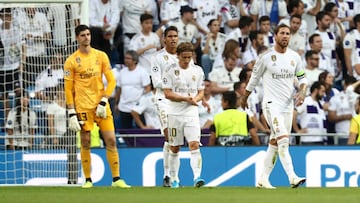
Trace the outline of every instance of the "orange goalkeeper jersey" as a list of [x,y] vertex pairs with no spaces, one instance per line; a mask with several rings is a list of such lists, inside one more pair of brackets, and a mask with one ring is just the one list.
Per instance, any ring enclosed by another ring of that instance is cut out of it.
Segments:
[[[66,104],[70,105],[74,104],[77,112],[92,110],[94,110],[99,103],[102,97],[105,96],[109,97],[113,91],[115,87],[116,83],[110,64],[108,57],[105,53],[96,49],[92,48],[88,54],[82,53],[78,50],[68,57],[64,65],[65,95],[66,93]],[[105,91],[102,76],[104,74],[107,80],[108,84]]]

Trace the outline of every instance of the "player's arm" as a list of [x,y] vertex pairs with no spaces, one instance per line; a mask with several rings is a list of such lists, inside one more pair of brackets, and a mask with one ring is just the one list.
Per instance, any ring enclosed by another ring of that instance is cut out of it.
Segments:
[[215,146],[216,142],[216,133],[215,124],[213,124],[210,126],[210,130],[211,132],[208,144],[208,146]]
[[359,127],[355,119],[354,118],[351,120],[350,127],[350,131],[347,145],[352,145],[356,144],[357,136],[358,138]]
[[159,63],[157,59],[158,58],[154,56],[153,58],[152,56],[151,65],[150,74],[152,83],[155,89],[156,88],[161,88],[162,86],[162,78],[161,71]]
[[172,89],[164,88],[166,89],[163,89],[166,99],[168,99],[172,101],[177,102],[187,101],[187,97],[182,96],[173,92]]
[[104,59],[103,72],[107,81],[107,86],[104,93],[103,97],[109,98],[114,91],[116,86],[116,80],[113,71],[111,70],[110,63],[106,54],[104,52],[103,58],[104,56]]
[[71,62],[68,60],[67,60],[64,65],[64,87],[66,103],[68,109],[73,109],[75,108],[74,101],[74,97],[73,93],[74,89],[74,74],[73,70],[71,66]]

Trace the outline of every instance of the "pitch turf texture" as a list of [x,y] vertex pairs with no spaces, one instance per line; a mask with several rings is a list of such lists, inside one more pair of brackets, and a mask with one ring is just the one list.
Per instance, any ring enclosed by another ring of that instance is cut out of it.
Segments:
[[360,188],[306,188],[304,187],[295,189],[287,188],[278,188],[274,190],[270,190],[242,187],[211,187],[197,188],[187,187],[175,189],[156,187],[134,187],[129,189],[125,189],[106,187],[94,187],[90,189],[84,189],[77,187],[22,187],[13,186],[9,187],[0,187],[0,203],[91,203],[96,202],[113,203],[193,203],[265,203],[326,203],[330,202],[339,203],[360,203]]

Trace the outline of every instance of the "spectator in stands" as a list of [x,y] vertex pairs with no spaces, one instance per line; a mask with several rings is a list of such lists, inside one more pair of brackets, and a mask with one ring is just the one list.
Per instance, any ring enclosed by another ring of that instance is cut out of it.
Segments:
[[332,67],[333,69],[328,69],[330,73],[334,75],[336,78],[337,74],[341,74],[341,66],[338,65],[336,50],[336,37],[334,33],[330,31],[329,30],[331,21],[331,17],[329,13],[324,11],[320,11],[316,16],[317,28],[315,31],[315,33],[319,34],[322,40],[322,48],[321,50],[323,54],[329,58],[330,58]]
[[11,107],[10,105],[9,94],[15,92],[19,93],[20,89],[20,85],[19,76],[22,65],[21,61],[25,61],[25,42],[22,38],[20,31],[16,26],[15,27],[13,21],[12,8],[4,8],[0,10],[0,19],[2,23],[0,27],[0,41],[2,46],[0,48],[0,95],[3,105],[4,111],[4,118],[0,118],[5,120]]
[[270,48],[274,46],[275,42],[274,35],[271,30],[271,24],[270,17],[268,16],[261,16],[259,19],[259,30],[264,36],[264,45]]
[[[326,138],[325,133],[326,135],[326,128],[325,123],[326,117],[325,112],[320,104],[320,100],[322,99],[325,94],[325,86],[321,82],[317,81],[312,84],[310,91],[310,95],[305,98],[303,104],[296,107],[293,116],[293,128],[296,133],[305,133],[300,136],[300,145],[324,145]],[[297,124],[298,119],[300,128],[299,128]]]
[[213,69],[211,73],[210,71],[209,77],[212,87],[212,94],[214,94],[215,98],[219,100],[221,99],[221,94],[224,92],[233,90],[233,86],[235,82],[239,81],[239,76],[241,69],[236,67],[236,58],[232,56],[228,56],[224,61],[224,64],[222,68]]
[[[328,116],[328,120],[335,123],[335,132],[341,134],[346,134],[346,136],[339,136],[338,143],[340,145],[346,145],[348,138],[350,126],[350,121],[354,115],[355,109],[355,105],[352,97],[356,98],[359,94],[354,93],[354,91],[360,83],[360,80],[358,83],[353,76],[349,76],[344,79],[343,84],[343,88],[344,90],[337,94],[332,97],[329,102]],[[351,94],[357,94],[354,96]]]
[[37,8],[31,7],[27,7],[24,12],[20,12],[17,18],[21,31],[26,42],[26,51],[25,49],[26,57],[25,66],[23,72],[23,80],[25,88],[34,85],[34,82],[37,75],[39,73],[45,69],[48,62],[47,57],[47,49],[48,43],[51,37],[51,30],[49,22],[44,13],[40,12]]
[[123,35],[124,51],[125,54],[128,49],[130,41],[136,34],[141,32],[140,16],[145,13],[151,14],[151,8],[150,1],[146,0],[123,0],[118,2],[120,2],[120,8],[122,20]]
[[187,0],[166,0],[161,3],[160,13],[161,21],[161,25],[165,25],[169,23],[170,22],[175,22],[179,20],[180,20],[181,16],[180,11],[181,6],[189,5]]
[[[51,102],[53,98],[49,95],[56,89],[53,89],[61,83],[62,85],[64,76],[63,69],[64,57],[60,50],[59,48],[59,50],[52,52],[50,59],[50,63],[45,70],[40,73],[37,77],[35,81],[35,90],[36,98],[38,98],[45,102],[45,104]],[[46,106],[45,105],[44,110],[48,107]]]
[[214,116],[214,123],[211,127],[211,134],[208,145],[211,146],[217,145],[224,146],[229,146],[254,145],[260,145],[259,137],[257,135],[256,129],[250,119],[247,113],[242,111],[237,110],[237,94],[233,91],[227,91],[222,94],[221,104],[224,111]]
[[[258,22],[259,18],[263,16],[267,16],[271,17],[270,22],[271,20],[271,26],[273,30],[280,20],[288,15],[286,5],[286,1],[284,0],[269,0],[265,1],[257,0],[253,0],[251,4],[250,11],[251,16],[254,22]],[[256,27],[253,28],[256,29]]]
[[80,11],[79,4],[74,3],[72,4],[51,4],[47,13],[47,18],[49,22],[52,29],[52,46],[58,49],[64,49],[66,54],[66,55],[70,54],[75,51],[77,47],[76,45],[75,34],[73,31],[78,24],[79,26],[80,20]]
[[120,77],[116,78],[117,83],[116,102],[118,105],[118,109],[120,112],[120,124],[122,129],[129,129],[133,128],[133,118],[130,111],[132,111],[143,94],[150,91],[150,78],[148,73],[142,68],[137,65],[139,57],[136,51],[130,50],[125,53],[125,65],[127,66],[120,70],[119,76]]
[[350,145],[359,145],[360,143],[360,138],[359,133],[360,135],[360,98],[359,96],[356,100],[355,104],[356,114],[351,120],[350,127],[349,132],[350,130],[349,137],[347,144]]
[[[316,51],[310,50],[305,53],[306,66],[305,67],[306,78],[308,79],[308,83],[310,87],[316,81],[318,81],[319,77],[319,76],[323,71],[318,69],[319,65],[320,57],[318,53]],[[307,89],[307,94],[310,93],[310,88]]]
[[319,66],[319,70],[325,71],[325,70],[333,74],[334,76],[334,71],[335,69],[332,63],[331,62],[331,58],[330,58],[322,52],[323,46],[323,42],[322,37],[317,33],[313,33],[309,38],[310,51],[311,50],[312,50],[318,53],[320,57],[319,63],[318,68]]
[[[336,13],[337,17],[344,27],[344,30],[347,31],[350,29],[351,25],[354,15],[353,9],[354,7],[354,2],[353,0],[347,1],[342,0],[338,0],[336,1],[332,1],[335,2],[337,7],[338,7],[338,12]],[[324,9],[325,11],[325,8]],[[334,13],[335,15],[335,12]]]
[[206,79],[204,82],[205,89],[204,90],[204,97],[202,101],[198,103],[198,107],[200,122],[201,129],[209,129],[210,127],[213,123],[213,116],[221,110],[221,104],[219,100],[215,99],[212,95],[211,81]]
[[330,24],[329,31],[333,33],[335,35],[336,41],[336,47],[342,46],[342,44],[346,31],[346,30],[341,20],[338,16],[340,7],[336,3],[332,2],[329,2],[325,4],[324,9],[325,12],[328,12],[331,18],[331,22]]
[[264,36],[258,31],[250,31],[249,37],[251,44],[250,48],[244,52],[242,60],[245,67],[249,69],[252,69],[255,62],[258,57],[258,49],[259,47],[264,45]]
[[237,59],[236,66],[239,66],[241,62],[240,58],[239,60],[240,54],[240,48],[237,40],[232,39],[225,41],[225,45],[222,54],[217,56],[214,61],[212,69],[212,72],[214,69],[221,68],[222,68],[224,63],[224,59],[230,57],[230,56],[233,57]]
[[35,112],[29,108],[29,97],[25,91],[21,95],[16,98],[16,104],[14,108],[12,108],[7,117],[5,126],[6,130],[8,136],[13,136],[16,138],[9,138],[6,143],[8,149],[29,149],[34,148],[34,141],[35,131],[37,127],[36,123],[37,119]]
[[150,74],[151,64],[151,59],[155,52],[161,48],[160,39],[156,33],[152,32],[153,20],[153,16],[145,13],[140,16],[140,20],[142,29],[140,33],[138,33],[130,40],[129,49],[131,50],[135,50],[139,56],[139,61],[137,65],[138,66],[142,68],[149,74]]
[[[151,83],[151,89],[152,90],[147,93],[143,94],[131,111],[131,114],[137,126],[142,129],[161,129],[160,121],[159,118],[158,113],[156,109],[155,102],[155,90]],[[143,114],[145,119],[145,124],[142,120],[140,116]]]
[[191,1],[191,7],[195,9],[195,16],[194,14],[195,21],[193,21],[193,22],[203,37],[204,36],[209,32],[208,23],[211,19],[216,19],[220,21],[221,21],[221,15],[220,11],[221,7],[220,6],[219,1],[207,0],[202,0],[200,1]]
[[48,123],[49,132],[49,136],[46,142],[45,143],[50,145],[51,146],[64,148],[68,143],[66,139],[70,137],[66,137],[67,126],[66,121],[66,109],[65,96],[63,88],[63,83],[58,84],[53,90],[52,94],[48,96],[51,99],[52,103],[47,106],[47,110],[46,111]]
[[347,72],[347,75],[353,76],[357,79],[359,80],[360,78],[360,66],[355,66],[355,65],[360,63],[360,44],[357,43],[357,41],[360,41],[360,14],[356,14],[353,19],[353,23],[355,27],[356,28],[346,34],[343,44],[344,48],[344,55],[345,57],[343,62],[345,63]]
[[[187,5],[185,6],[181,6],[180,11],[181,15],[181,19],[175,22],[170,22],[166,25],[163,26],[157,30],[158,37],[159,36],[162,40],[163,34],[163,33],[168,26],[174,26],[178,28],[178,33],[179,43],[186,42],[195,42],[194,45],[195,48],[199,47],[201,42],[201,37],[199,33],[198,28],[193,24],[192,24],[194,16],[194,11],[196,11],[197,10]],[[163,43],[163,40],[160,41]]]
[[317,26],[316,19],[316,17],[315,16],[324,8],[326,1],[322,0],[303,0],[305,12],[303,16],[303,20],[306,21],[308,30],[309,37],[310,36],[314,33]]
[[[329,102],[331,98],[339,93],[339,91],[335,88],[333,87],[334,83],[334,76],[330,73],[327,71],[323,71],[319,76],[319,81],[323,83],[325,87],[325,94],[322,100],[321,99],[321,104],[324,111],[327,113],[329,108]],[[335,133],[335,123],[330,121],[328,118],[328,113],[327,116],[326,123],[327,133]],[[333,138],[334,137],[330,136],[328,138],[328,144],[332,145],[333,144]]]
[[292,15],[290,19],[290,25],[291,35],[289,44],[289,48],[293,49],[295,51],[301,56],[303,57],[304,56],[305,46],[305,41],[306,41],[305,37],[301,34],[300,35],[299,29],[302,23],[302,19],[300,15]]
[[[177,53],[179,61],[170,71],[165,72],[163,79],[163,88],[165,97],[171,101],[169,105],[168,114],[169,142],[170,148],[170,155],[169,159],[171,184],[171,188],[178,188],[180,181],[178,175],[180,164],[180,158],[179,156],[180,146],[184,144],[184,137],[187,140],[190,152],[190,163],[193,173],[194,187],[202,187],[206,182],[201,178],[202,164],[202,159],[199,147],[201,134],[200,131],[200,127],[198,107],[198,102],[202,100],[204,91],[204,86],[203,82],[204,78],[204,74],[202,68],[191,63],[192,56],[194,51],[194,46],[190,43],[181,43],[177,48]],[[185,82],[176,82],[179,80]]]
[[222,20],[224,24],[224,33],[227,34],[228,34],[235,29],[238,28],[239,20],[241,16],[245,16],[248,15],[244,7],[243,6],[243,0],[230,0],[226,1],[225,2],[221,9],[222,16]]
[[216,20],[217,19],[213,19],[209,21],[208,25],[210,32],[208,32],[206,36],[203,38],[202,43],[202,49],[201,64],[205,74],[205,78],[207,79],[208,78],[208,74],[211,72],[215,58],[222,53],[223,50],[225,45],[226,35],[222,33],[218,32],[220,31],[220,21]]
[[91,46],[99,50],[103,51],[107,54],[110,59],[111,55],[111,50],[113,41],[113,37],[116,29],[120,20],[120,12],[119,8],[118,1],[114,0],[90,0],[89,5],[89,15],[90,13],[89,23],[91,31],[92,38],[91,42]]
[[[290,0],[292,1],[288,1],[287,6],[288,15],[284,18],[279,21],[279,25],[283,23],[289,26],[290,26],[290,17],[294,15],[298,15],[303,16],[304,12],[304,2],[301,0]],[[308,36],[307,23],[306,21],[302,19],[301,21],[301,25],[298,31],[300,35],[302,35],[306,40],[305,44],[306,43],[307,43]]]
[[238,43],[240,47],[240,51],[241,55],[250,47],[250,43],[248,43],[248,36],[250,32],[251,25],[253,21],[249,16],[244,16],[240,18],[239,22],[239,26],[227,35],[227,39],[225,40],[227,41],[231,39],[238,41]]

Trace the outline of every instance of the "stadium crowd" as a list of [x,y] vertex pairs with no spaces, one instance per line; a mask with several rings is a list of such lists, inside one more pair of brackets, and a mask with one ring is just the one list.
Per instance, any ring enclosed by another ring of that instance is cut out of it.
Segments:
[[[313,145],[334,145],[333,136],[326,136],[327,132],[341,134],[338,144],[353,144],[360,143],[356,136],[348,136],[360,133],[360,121],[354,118],[358,115],[360,84],[360,0],[355,0],[114,0],[89,0],[89,24],[92,38],[91,47],[104,51],[108,56],[116,79],[116,90],[109,99],[116,129],[160,129],[160,119],[154,106],[154,95],[150,77],[153,68],[152,61],[155,54],[164,47],[164,32],[170,25],[178,28],[178,43],[191,42],[196,50],[192,61],[203,68],[205,76],[204,99],[198,103],[200,122],[202,130],[211,129],[214,116],[223,111],[221,100],[223,94],[233,90],[237,95],[238,101],[242,97],[257,59],[265,52],[273,47],[275,42],[273,30],[278,24],[285,24],[290,27],[291,33],[289,47],[300,55],[309,82],[306,98],[303,105],[294,109],[293,133],[302,134],[292,139],[292,144]],[[50,138],[45,141],[57,145],[59,137],[65,134],[64,121],[49,123],[56,119],[66,119],[65,107],[58,98],[63,96],[61,87],[64,75],[62,67],[65,58],[76,49],[74,29],[80,22],[80,9],[77,4],[55,5],[45,8],[2,8],[0,12],[0,75],[3,121],[1,128],[24,134],[13,128],[18,116],[15,106],[30,105],[25,103],[12,105],[8,99],[10,91],[19,94],[19,86],[34,91],[33,99],[39,100],[41,106],[35,114],[23,113],[21,118],[28,127],[30,120],[38,119],[37,125],[31,124],[31,131],[41,126],[41,133],[53,136],[53,142]],[[269,134],[270,130],[263,116],[261,103],[263,94],[263,89],[261,81],[248,99],[248,109],[242,109],[238,103],[235,108],[246,113],[252,128],[251,138],[257,133]],[[267,144],[267,136],[261,136],[260,143]],[[240,141],[228,145],[243,145],[245,138]],[[55,126],[56,130],[47,130],[47,126]],[[31,140],[23,146],[32,146]],[[294,81],[294,87],[298,88],[298,81]],[[255,143],[247,140],[245,144]]]

